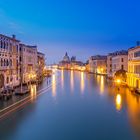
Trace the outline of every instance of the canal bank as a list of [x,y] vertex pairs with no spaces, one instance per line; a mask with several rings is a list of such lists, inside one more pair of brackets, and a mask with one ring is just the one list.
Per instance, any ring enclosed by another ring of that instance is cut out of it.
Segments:
[[[140,122],[140,117],[139,119],[140,111],[140,97],[131,93],[127,88],[123,88],[119,91],[111,86],[109,86],[104,76],[98,75],[88,74],[83,72],[67,71],[62,70],[57,72],[52,77],[52,81],[53,85],[51,89],[47,91],[38,98],[29,103],[28,105],[21,109],[11,114],[0,122],[0,134],[2,139],[7,140],[26,140],[24,139],[44,140],[48,139],[53,140],[61,140],[66,139],[71,140],[75,139],[86,140],[91,140],[95,139],[100,140],[105,139],[112,140],[125,140],[123,139],[131,140],[135,140],[139,139],[140,129],[139,130]],[[56,84],[58,75],[59,77],[60,84]],[[42,88],[46,86],[46,83],[43,83]]]
[[29,103],[33,100],[34,100],[39,96],[48,90],[52,87],[51,78],[46,78],[42,81],[45,83],[46,83],[46,87],[42,88],[42,84],[39,85],[33,84],[30,85],[30,92],[29,92],[26,94],[20,95],[16,95],[16,93],[12,95],[14,96],[11,97],[11,99],[7,100],[0,100],[0,119],[1,119],[5,116],[15,111],[20,108],[21,108],[25,105]]

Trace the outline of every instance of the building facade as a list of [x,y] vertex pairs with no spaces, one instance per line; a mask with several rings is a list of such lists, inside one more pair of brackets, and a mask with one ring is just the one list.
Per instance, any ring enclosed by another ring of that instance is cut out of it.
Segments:
[[128,69],[128,52],[124,50],[120,51],[118,51],[111,53],[108,54],[107,59],[107,73],[108,77],[113,77],[115,73],[119,70],[123,70],[127,71]]
[[125,70],[127,73],[128,67],[128,52],[123,50],[124,51],[121,51],[115,52],[113,56],[112,57],[112,75],[114,76],[115,73],[119,70]]
[[19,43],[20,41],[16,39],[15,35],[14,35],[11,37],[10,37],[0,34],[0,88],[2,88],[8,86],[14,87],[19,85],[20,83],[20,73],[19,56],[20,58]]
[[140,89],[140,46],[137,46],[128,50],[128,67],[127,80],[128,86],[133,88]]
[[23,80],[20,80],[24,83],[27,83],[31,81],[35,81],[37,77],[37,68],[38,64],[37,59],[37,46],[31,46],[23,44],[20,44],[20,56],[21,72],[21,79]]
[[112,61],[113,53],[109,53],[107,57],[107,75],[108,77],[112,77]]
[[42,52],[37,52],[37,65],[38,63],[37,70],[38,68],[37,73],[37,77],[38,81],[42,81],[44,73],[45,61],[45,54],[41,53]]
[[106,74],[107,72],[107,56],[97,55],[95,56],[91,56],[89,59],[89,72],[99,74]]
[[73,70],[84,71],[85,71],[85,66],[83,62],[79,61],[76,60],[76,56],[72,56],[70,60],[70,56],[69,58],[67,51],[65,55],[66,56],[64,56],[62,61],[59,62],[59,66],[57,66],[61,69]]

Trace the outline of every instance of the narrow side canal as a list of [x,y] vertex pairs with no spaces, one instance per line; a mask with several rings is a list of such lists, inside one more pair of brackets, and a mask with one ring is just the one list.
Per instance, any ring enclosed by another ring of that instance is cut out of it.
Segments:
[[[32,92],[32,99],[28,104],[23,107],[18,109],[2,119],[0,122],[0,139],[3,140],[48,140],[103,140],[135,140],[140,139],[140,96],[132,93],[126,88],[122,88],[119,90],[109,84],[104,76],[89,74],[83,72],[67,71],[62,71],[56,71],[51,80],[52,87],[47,90],[44,90],[41,96],[37,96],[36,91]],[[45,79],[39,90],[44,89],[47,85],[47,81]]]

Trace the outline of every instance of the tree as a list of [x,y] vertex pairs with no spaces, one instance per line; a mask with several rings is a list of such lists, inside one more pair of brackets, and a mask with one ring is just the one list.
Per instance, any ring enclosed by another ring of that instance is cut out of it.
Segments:
[[126,71],[121,69],[121,70],[116,71],[115,75],[115,79],[121,79],[122,81],[126,81],[127,75],[126,76]]

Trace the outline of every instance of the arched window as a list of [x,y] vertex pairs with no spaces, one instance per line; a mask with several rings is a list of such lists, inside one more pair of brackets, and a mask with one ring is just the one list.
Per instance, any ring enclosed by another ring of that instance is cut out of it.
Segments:
[[5,50],[6,45],[4,41],[4,47],[3,47]]
[[1,66],[3,66],[3,59],[1,59]]
[[8,67],[9,63],[8,58],[7,60],[7,64],[6,64]]
[[10,58],[10,66],[12,66],[12,60]]
[[5,62],[6,62],[4,58],[4,67],[5,65],[6,67],[6,63]]
[[1,39],[0,47],[2,48],[3,42],[2,44],[2,40]]

